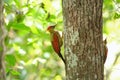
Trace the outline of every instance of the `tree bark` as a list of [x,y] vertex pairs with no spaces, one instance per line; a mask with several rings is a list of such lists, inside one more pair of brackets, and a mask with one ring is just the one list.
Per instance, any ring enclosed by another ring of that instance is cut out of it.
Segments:
[[103,72],[104,72],[103,52],[103,48],[102,39],[103,39],[102,32],[102,10],[103,0],[63,0],[62,4],[63,10],[64,29],[64,45],[65,51],[66,69],[66,80],[103,80],[104,78]]
[[0,80],[6,80],[5,68],[4,61],[4,54],[5,56],[6,47],[4,43],[4,41],[6,34],[6,30],[4,26],[4,17],[3,13],[4,5],[4,0],[0,0]]

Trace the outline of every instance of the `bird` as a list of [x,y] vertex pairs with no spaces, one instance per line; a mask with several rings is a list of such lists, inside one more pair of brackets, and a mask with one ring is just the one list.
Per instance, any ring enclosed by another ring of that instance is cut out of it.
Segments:
[[107,43],[107,39],[105,39],[104,41],[103,39],[103,43],[104,53],[104,64],[107,58],[108,52]]
[[50,34],[50,38],[52,46],[54,50],[60,58],[61,58],[65,65],[65,63],[66,63],[64,58],[63,57],[61,53],[61,48],[63,44],[63,42],[62,37],[61,37],[59,32],[55,30],[54,30],[56,25],[51,25],[53,26],[48,26],[47,30]]

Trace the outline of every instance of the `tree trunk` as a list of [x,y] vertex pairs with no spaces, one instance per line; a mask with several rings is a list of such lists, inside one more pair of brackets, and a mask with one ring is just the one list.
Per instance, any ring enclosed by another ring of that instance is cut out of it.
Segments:
[[65,51],[66,69],[66,80],[103,80],[104,78],[103,74],[104,70],[103,54],[102,33],[102,10],[103,0],[63,0],[62,4],[63,10],[64,29],[64,45]]
[[4,25],[4,17],[3,12],[4,6],[4,2],[3,1],[5,0],[0,0],[0,80],[6,80],[5,68],[4,61],[4,57],[6,49],[4,42],[5,37],[6,35],[6,31]]

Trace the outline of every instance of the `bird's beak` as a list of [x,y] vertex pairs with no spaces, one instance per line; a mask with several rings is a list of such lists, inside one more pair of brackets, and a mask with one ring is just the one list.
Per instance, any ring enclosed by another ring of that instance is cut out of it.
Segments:
[[54,27],[52,28],[55,28],[57,24],[56,24],[52,26]]

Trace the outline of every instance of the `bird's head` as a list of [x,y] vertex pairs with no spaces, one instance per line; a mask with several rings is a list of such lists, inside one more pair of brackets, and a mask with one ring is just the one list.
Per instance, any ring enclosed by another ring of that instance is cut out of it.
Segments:
[[56,25],[52,25],[54,26],[48,26],[47,31],[52,32],[54,29]]

